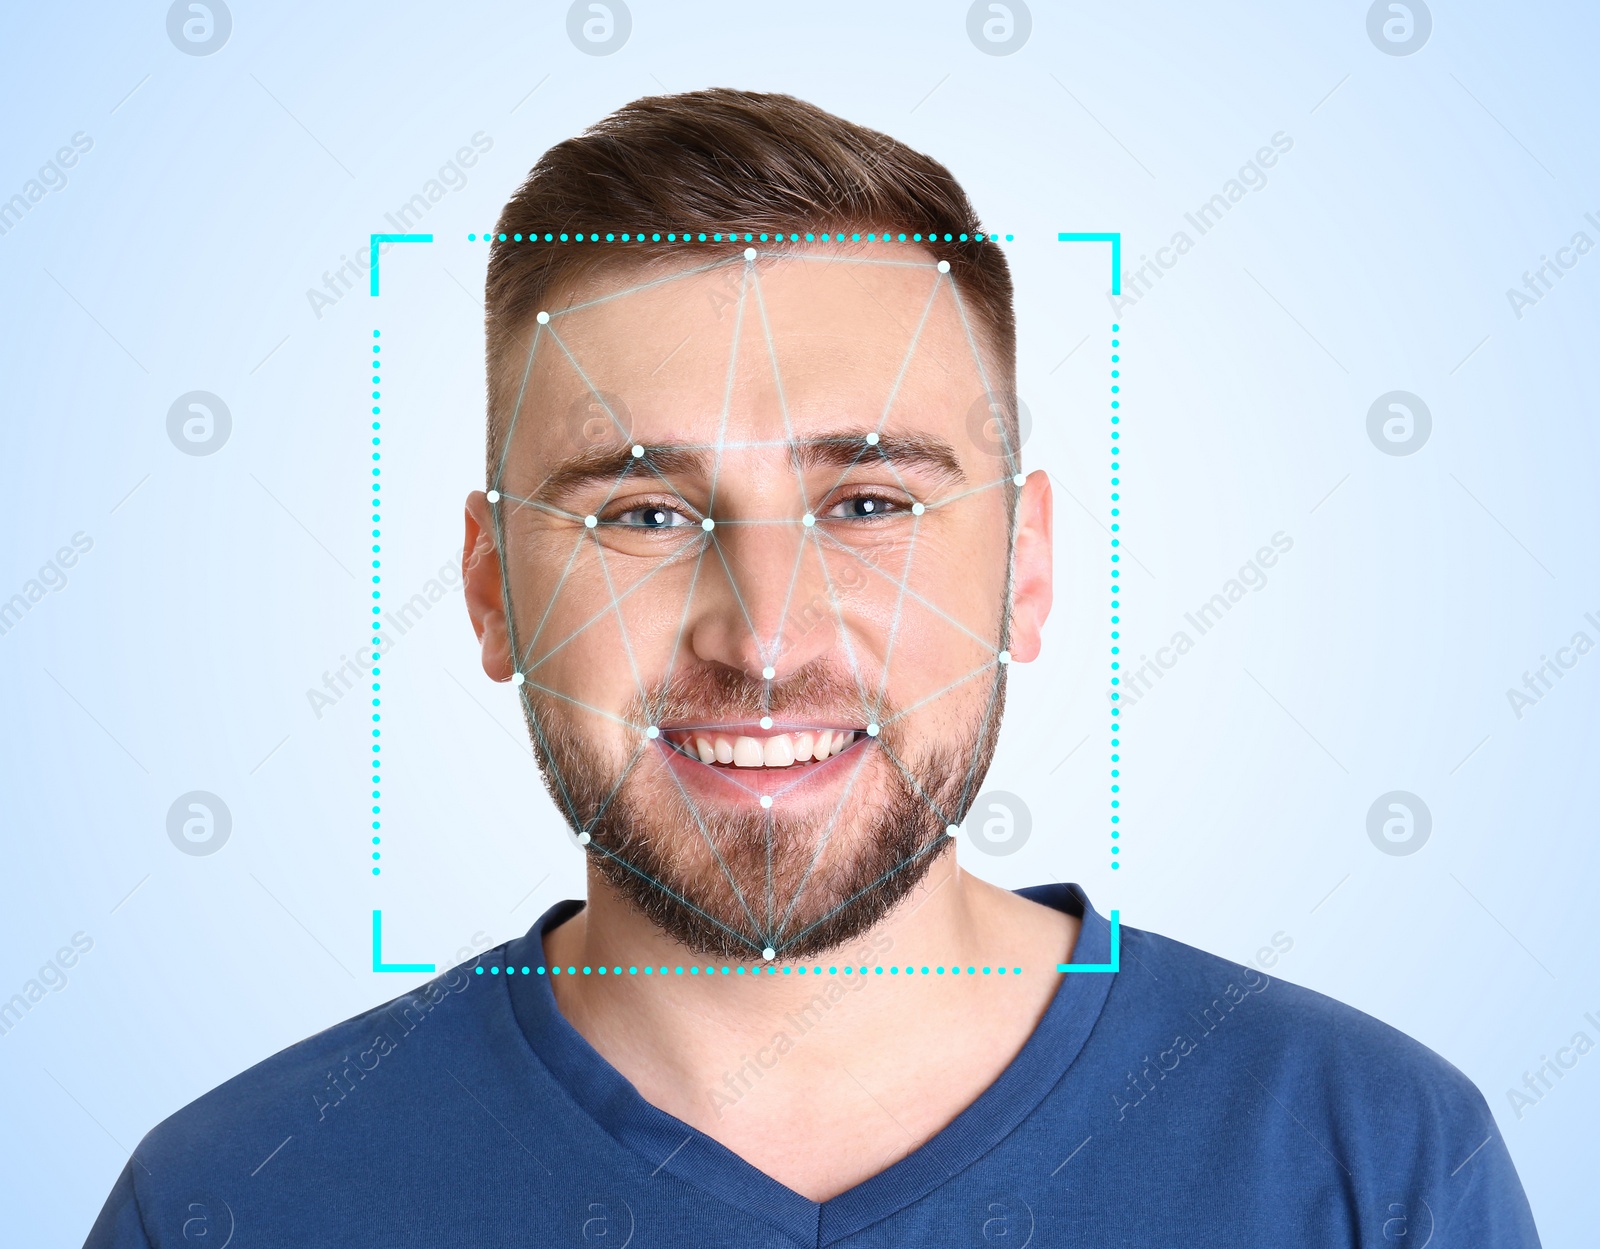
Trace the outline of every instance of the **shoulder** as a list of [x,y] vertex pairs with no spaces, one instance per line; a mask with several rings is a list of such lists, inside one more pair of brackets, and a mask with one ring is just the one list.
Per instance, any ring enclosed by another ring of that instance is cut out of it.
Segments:
[[287,1107],[303,1109],[314,1119],[348,1095],[353,1083],[408,1046],[420,1049],[431,1033],[456,1029],[473,1013],[470,990],[474,980],[470,965],[453,968],[418,987],[334,1025],[272,1055],[178,1110],[149,1133],[139,1151],[161,1153],[200,1139],[213,1148],[218,1138],[240,1123],[281,1116]]
[[1151,933],[1124,928],[1120,972],[1106,1009],[1118,1017],[1133,1071],[1125,1088],[1113,1098],[1119,1121],[1141,1120],[1147,1129],[1183,1120],[1197,1132],[1224,1111],[1229,1129],[1211,1135],[1216,1163],[1226,1154],[1245,1171],[1265,1167],[1304,1193],[1330,1182],[1344,1191],[1351,1220],[1390,1235],[1395,1220],[1445,1221],[1476,1244],[1537,1246],[1537,1233],[1511,1158],[1483,1096],[1468,1077],[1443,1057],[1396,1028],[1325,995]]
[[465,964],[268,1057],[173,1113],[149,1131],[134,1151],[124,1176],[108,1201],[101,1221],[136,1218],[171,1237],[198,1216],[190,1208],[198,1204],[237,1213],[241,1181],[270,1172],[293,1174],[315,1157],[329,1172],[358,1170],[397,1130],[409,1112],[435,1086],[446,1055],[453,1069],[469,1071],[492,1060],[496,1019],[510,1020],[502,988]]
[[240,1218],[262,1228],[288,1192],[302,1206],[313,1199],[305,1183],[311,1174],[332,1186],[370,1165],[378,1142],[389,1136],[421,1083],[437,1072],[437,1050],[444,1046],[468,1061],[494,997],[490,991],[466,992],[482,980],[468,963],[274,1054],[173,1113],[147,1132],[112,1189],[86,1244],[93,1249],[144,1249],[151,1244],[179,1244],[208,1235],[224,1242]]
[[[1160,1168],[1160,1199],[1144,1210],[1150,1220],[1169,1219],[1174,1229],[1192,1224],[1200,1212],[1229,1226],[1276,1229],[1275,1239],[1292,1244],[1378,1244],[1406,1235],[1429,1241],[1436,1221],[1461,1243],[1535,1249],[1539,1240],[1516,1170],[1484,1099],[1470,1079],[1445,1058],[1383,1021],[1328,996],[1148,931],[1121,925],[1109,984],[1071,1081],[1062,1083],[1061,1115],[1079,1119],[1061,1139],[1082,1140],[1081,1121],[1119,1168]],[[1105,942],[1107,921],[1085,909],[1085,930]]]
[[1324,1095],[1444,1112],[1455,1110],[1477,1118],[1488,1113],[1481,1096],[1468,1077],[1443,1057],[1391,1025],[1331,997],[1152,932],[1123,927],[1120,989],[1147,1009],[1188,1024],[1195,1044],[1215,1044],[1261,1065],[1250,1069],[1260,1076],[1263,1069],[1323,1091]]

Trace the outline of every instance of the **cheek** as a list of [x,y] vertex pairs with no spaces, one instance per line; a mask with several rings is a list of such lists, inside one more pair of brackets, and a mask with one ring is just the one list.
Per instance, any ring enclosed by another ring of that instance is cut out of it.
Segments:
[[[565,698],[615,714],[639,694],[639,680],[649,689],[669,665],[688,592],[688,572],[607,553],[603,561],[591,544],[582,545],[573,558],[573,537],[532,535],[510,562],[512,599],[515,609],[517,650],[529,679]],[[615,721],[568,703],[564,711],[587,728],[622,729]]]
[[969,633],[952,622],[951,602],[940,603],[928,593],[920,590],[921,600],[909,594],[900,602],[897,621],[886,622],[875,649],[880,657],[887,654],[886,689],[892,703],[901,708],[921,706],[930,719],[941,720],[973,692],[987,689],[986,671],[995,665],[995,648],[989,641],[997,634],[993,622],[978,625]]
[[997,523],[978,526],[923,527],[913,545],[899,546],[876,561],[879,571],[867,573],[856,590],[845,598],[855,647],[881,666],[887,660],[887,691],[893,703],[904,708],[929,698],[927,718],[936,721],[952,716],[973,697],[985,698],[990,685],[984,673],[995,663],[1005,583],[1003,516]]
[[996,642],[1006,582],[1007,553],[1003,515],[997,509],[973,507],[963,514],[959,503],[949,516],[922,530],[909,560],[896,565],[897,571],[904,571],[906,585],[915,592],[922,614],[916,624],[934,645],[948,645],[965,654],[973,647],[983,650],[982,642]]

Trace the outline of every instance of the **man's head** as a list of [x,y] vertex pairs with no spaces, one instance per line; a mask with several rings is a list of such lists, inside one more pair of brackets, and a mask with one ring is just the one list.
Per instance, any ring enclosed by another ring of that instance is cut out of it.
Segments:
[[1009,271],[948,170],[904,146],[789,97],[715,91],[641,100],[545,154],[504,210],[492,248],[487,289],[490,491],[468,499],[466,593],[490,676],[517,682],[546,784],[606,884],[691,948],[728,957],[817,953],[871,926],[924,875],[976,794],[995,747],[1009,659],[1033,659],[1050,602],[1049,488],[1042,473],[1022,484],[1016,450],[1013,323]]

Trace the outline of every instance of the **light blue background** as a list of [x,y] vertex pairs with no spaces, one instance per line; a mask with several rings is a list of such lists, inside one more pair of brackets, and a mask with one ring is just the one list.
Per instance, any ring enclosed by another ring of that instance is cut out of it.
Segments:
[[[0,449],[0,600],[19,590],[78,531],[94,542],[67,580],[0,638],[4,773],[0,1001],[81,931],[94,947],[0,1042],[0,1203],[8,1245],[78,1245],[129,1150],[156,1121],[256,1060],[421,979],[370,972],[370,910],[384,909],[387,958],[444,964],[521,932],[546,905],[581,891],[581,862],[536,779],[510,691],[479,671],[458,593],[433,608],[385,661],[385,872],[369,875],[365,711],[354,694],[315,716],[306,694],[366,638],[368,349],[384,329],[385,589],[405,599],[459,556],[461,498],[481,483],[481,232],[543,149],[637,95],[718,84],[791,91],[931,152],[962,178],[992,229],[1016,234],[1023,395],[1036,420],[1024,459],[1057,477],[1058,601],[1041,661],[1014,671],[1004,740],[988,786],[1021,794],[1035,816],[1031,841],[1004,859],[961,845],[963,865],[1007,885],[1078,879],[1103,910],[1243,962],[1278,933],[1294,943],[1272,972],[1331,994],[1412,1033],[1472,1076],[1495,1111],[1549,1246],[1588,1245],[1599,1217],[1600,1056],[1588,1056],[1519,1119],[1506,1092],[1600,1013],[1595,931],[1597,654],[1517,719],[1505,693],[1599,612],[1594,364],[1600,255],[1590,254],[1519,320],[1504,293],[1598,215],[1594,12],[1585,6],[1435,5],[1432,39],[1415,56],[1383,56],[1366,37],[1364,5],[1036,5],[1031,41],[1012,57],[982,55],[966,37],[965,6],[842,4],[703,9],[639,2],[625,48],[591,58],[566,38],[564,5],[235,5],[229,43],[207,58],[175,51],[159,4],[13,10],[0,75],[0,198],[11,196],[77,131],[94,140],[67,180],[0,238],[4,434]],[[1058,230],[1122,230],[1128,270],[1183,228],[1195,247],[1123,312],[1127,654],[1153,653],[1278,530],[1293,550],[1127,714],[1124,867],[1113,875],[1107,850],[1107,254],[1053,241]],[[480,131],[493,147],[418,225],[437,242],[391,252],[379,301],[357,290],[316,316],[306,295]],[[1433,814],[1432,840],[1412,857],[1380,855],[1365,833],[1368,805],[1394,788],[1421,795]],[[194,788],[219,793],[232,812],[232,839],[212,857],[180,855],[165,834],[168,805]],[[1394,388],[1422,395],[1435,422],[1428,445],[1407,458],[1379,454],[1365,433],[1368,405]],[[216,455],[183,456],[166,437],[168,405],[197,388],[223,396],[234,430]],[[1184,221],[1280,130],[1294,142],[1267,178],[1202,238]]]

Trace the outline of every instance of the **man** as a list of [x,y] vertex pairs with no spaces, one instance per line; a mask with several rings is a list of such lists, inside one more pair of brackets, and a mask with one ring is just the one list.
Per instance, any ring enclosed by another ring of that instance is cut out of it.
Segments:
[[546,154],[505,208],[492,245],[488,280],[489,488],[468,498],[464,593],[488,674],[518,691],[547,788],[588,854],[588,901],[557,904],[526,935],[408,995],[273,1056],[156,1127],[126,1168],[89,1239],[93,1247],[191,1243],[384,1245],[1175,1245],[1537,1245],[1523,1193],[1483,1100],[1459,1071],[1389,1027],[1335,1002],[1155,935],[1108,925],[1075,885],[1006,892],[958,870],[953,840],[991,762],[1010,664],[1035,659],[1052,594],[1049,478],[1017,465],[1014,325],[1008,267],[947,170],[924,156],[787,96],[711,91],[641,100]]

